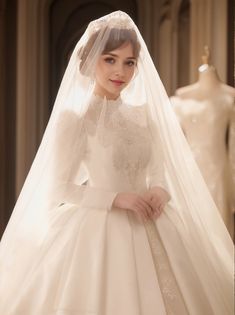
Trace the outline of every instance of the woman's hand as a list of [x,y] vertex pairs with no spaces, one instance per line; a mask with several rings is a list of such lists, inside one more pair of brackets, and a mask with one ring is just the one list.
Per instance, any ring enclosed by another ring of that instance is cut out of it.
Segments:
[[170,196],[167,191],[162,188],[158,186],[154,186],[156,187],[153,187],[141,195],[151,201],[150,202],[151,208],[152,208],[154,213],[153,217],[155,218],[159,217],[164,209],[165,206],[170,199]]
[[112,206],[116,208],[120,208],[122,209],[134,211],[143,221],[147,220],[150,218],[152,218],[154,213],[152,208],[150,204],[150,201],[149,196],[140,195],[136,193],[128,193],[122,192],[117,194],[113,202]]

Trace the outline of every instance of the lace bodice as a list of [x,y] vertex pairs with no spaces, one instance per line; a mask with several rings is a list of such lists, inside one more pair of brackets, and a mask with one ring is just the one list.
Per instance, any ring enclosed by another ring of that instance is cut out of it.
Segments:
[[95,100],[88,112],[85,122],[87,141],[85,142],[87,154],[83,160],[89,174],[89,184],[93,186],[111,187],[116,190],[140,190],[146,188],[146,181],[147,167],[149,163],[151,154],[151,140],[147,124],[147,120],[144,106],[134,108],[121,103],[121,100],[113,101],[108,101],[102,113],[99,101]]
[[[111,191],[110,199],[116,193],[122,191],[131,191],[140,192],[144,191],[150,186],[157,186],[166,187],[165,182],[163,166],[163,159],[160,149],[153,147],[149,123],[145,106],[129,106],[123,103],[120,98],[115,101],[109,100],[104,104],[102,98],[94,96],[87,111],[84,115],[81,134],[78,158],[75,162],[78,173],[82,165],[86,171],[87,175],[86,185],[78,186],[76,180],[77,176],[74,176],[73,193],[69,192],[70,198],[72,194],[77,199],[75,186],[82,191],[91,189],[91,198],[95,200],[94,195],[94,190],[98,190],[97,196],[105,197]],[[68,157],[61,158],[66,150],[64,145],[57,154],[57,159],[65,161],[68,161]],[[76,115],[70,113],[68,120],[70,125],[76,125]],[[58,136],[58,143],[61,142]],[[57,169],[61,169],[58,164]],[[68,127],[66,131],[68,135]]]

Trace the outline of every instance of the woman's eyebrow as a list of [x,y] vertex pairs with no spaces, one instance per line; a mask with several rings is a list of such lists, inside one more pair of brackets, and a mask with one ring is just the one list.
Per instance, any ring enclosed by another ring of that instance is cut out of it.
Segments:
[[[105,53],[102,55],[108,55],[118,58],[119,56],[113,53]],[[131,60],[129,59],[134,60],[135,60],[137,59],[133,56],[132,57],[128,57],[125,59]]]

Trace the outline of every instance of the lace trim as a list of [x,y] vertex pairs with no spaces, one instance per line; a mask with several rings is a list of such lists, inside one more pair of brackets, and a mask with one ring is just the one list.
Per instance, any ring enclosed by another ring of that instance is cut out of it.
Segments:
[[[142,108],[132,108],[124,107],[119,111],[112,116],[112,120],[107,121],[107,123],[111,128],[110,123],[113,129],[113,134],[115,141],[115,146],[113,150],[113,163],[115,168],[125,176],[128,177],[129,181],[133,188],[135,188],[139,185],[137,179],[141,172],[147,169],[150,157],[150,147],[149,134],[148,130],[145,126],[144,117]],[[105,136],[104,138],[105,142],[110,145],[111,144]]]
[[182,295],[178,286],[174,275],[167,255],[163,245],[161,239],[154,221],[153,220],[149,220],[145,223],[145,227],[149,242],[157,275],[159,282],[164,302],[167,315],[174,315],[178,314],[183,315],[190,315],[187,309]]
[[129,15],[124,12],[120,11],[116,11],[114,12],[94,21],[90,23],[89,28],[89,33],[90,35],[101,29],[103,29],[106,27],[110,27],[110,28],[114,27],[120,29],[133,29],[135,26],[134,22],[133,22],[129,16]]

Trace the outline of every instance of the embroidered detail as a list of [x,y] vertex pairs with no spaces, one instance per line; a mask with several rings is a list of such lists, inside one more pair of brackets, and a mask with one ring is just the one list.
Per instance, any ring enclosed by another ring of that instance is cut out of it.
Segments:
[[[148,129],[144,125],[144,114],[142,109],[123,106],[117,111],[113,112],[109,119],[106,118],[105,125],[108,130],[112,130],[111,135],[107,132],[103,133],[102,141],[103,145],[111,145],[115,143],[113,147],[113,164],[117,171],[121,172],[129,181],[132,187],[136,188],[138,184],[138,177],[146,170],[150,157],[150,142]],[[109,134],[112,137],[109,139]]]
[[124,12],[118,11],[116,11],[106,16],[100,18],[91,22],[89,26],[89,30],[88,30],[90,35],[99,30],[108,26],[111,27],[113,27],[121,29],[134,29],[135,27],[134,23],[133,22],[128,15]]
[[133,188],[138,187],[138,177],[143,175],[143,172],[146,172],[148,164],[150,160],[151,149],[150,136],[147,126],[147,123],[144,106],[132,107],[125,105],[120,102],[108,104],[101,102],[94,102],[91,105],[86,117],[86,127],[87,133],[91,136],[96,136],[100,144],[104,147],[113,146],[112,156],[113,160],[113,165],[117,171],[122,173],[126,181],[127,179]]
[[173,315],[178,314],[183,315],[187,315],[189,314],[183,299],[182,295],[178,286],[174,275],[167,255],[163,245],[158,231],[155,223],[153,220],[149,220],[145,223],[145,227],[149,242],[157,275],[159,281],[160,287],[165,305],[167,315]]

